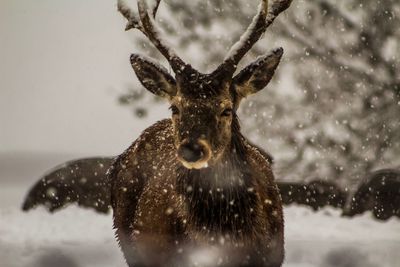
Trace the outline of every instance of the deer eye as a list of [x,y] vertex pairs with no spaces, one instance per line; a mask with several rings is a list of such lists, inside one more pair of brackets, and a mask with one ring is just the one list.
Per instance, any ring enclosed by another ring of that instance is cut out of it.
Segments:
[[221,114],[221,116],[227,117],[232,115],[233,110],[231,109],[233,108],[228,108],[224,110]]
[[172,111],[172,115],[179,115],[179,108],[178,110],[177,106],[173,105],[168,108]]

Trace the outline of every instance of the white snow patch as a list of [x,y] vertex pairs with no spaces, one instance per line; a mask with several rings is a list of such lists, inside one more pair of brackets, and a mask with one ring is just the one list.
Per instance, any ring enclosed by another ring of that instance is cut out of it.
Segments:
[[[42,266],[40,267],[52,266],[56,262],[58,266],[82,266],[87,267],[126,266],[121,253],[115,241],[111,215],[106,216],[73,206],[55,214],[48,214],[45,210],[40,208],[28,213],[23,213],[16,207],[0,208],[0,266],[9,267]],[[398,266],[400,243],[400,220],[393,218],[386,222],[380,222],[373,219],[370,213],[350,219],[340,217],[340,210],[326,209],[316,213],[307,208],[292,206],[285,209],[286,258],[285,267],[299,266],[320,267],[337,266],[367,267],[372,266],[393,267]]]

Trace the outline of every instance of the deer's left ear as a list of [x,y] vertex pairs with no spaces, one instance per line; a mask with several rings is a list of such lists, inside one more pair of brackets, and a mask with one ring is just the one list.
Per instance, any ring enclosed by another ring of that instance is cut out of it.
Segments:
[[177,90],[176,83],[175,79],[171,76],[165,68],[156,62],[150,59],[136,54],[132,54],[130,60],[133,68],[139,80],[144,87],[151,92],[156,95],[163,97],[169,98],[175,95]]
[[270,53],[257,59],[257,60],[247,66],[234,77],[232,84],[234,89],[236,93],[238,102],[242,99],[263,89],[270,81],[273,76],[282,56],[283,52],[283,48],[278,48]]

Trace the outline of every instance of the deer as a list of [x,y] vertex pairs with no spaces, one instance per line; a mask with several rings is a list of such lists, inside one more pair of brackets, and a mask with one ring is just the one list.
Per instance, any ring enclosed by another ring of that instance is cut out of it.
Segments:
[[289,7],[291,1],[279,0],[269,5],[267,0],[260,1],[258,12],[247,30],[229,52],[222,64],[209,74],[203,74],[184,62],[160,36],[160,31],[154,21],[160,0],[150,9],[145,0],[138,0],[138,16],[120,0],[117,8],[128,21],[126,30],[136,29],[142,32],[167,60],[174,73],[175,78],[163,67],[153,60],[136,54],[131,54],[130,61],[137,78],[148,91],[169,101],[172,115],[170,119],[159,121],[149,128],[114,162],[109,171],[111,187],[111,202],[117,237],[129,266],[161,266],[166,263],[172,266],[182,250],[195,250],[212,247],[217,250],[215,266],[220,259],[227,266],[281,266],[284,256],[284,225],[281,198],[269,162],[256,147],[252,146],[241,133],[236,111],[244,98],[261,90],[269,83],[282,57],[283,49],[279,48],[258,59],[234,75],[240,60],[260,38],[279,13]]
[[[156,0],[151,6],[144,0],[137,0],[137,13],[120,0],[117,5],[119,11],[127,21],[126,30],[135,29],[143,33],[167,61],[173,73],[153,59],[137,54],[130,55],[130,63],[140,83],[151,93],[165,99],[170,105],[171,117],[157,122],[143,131],[127,150],[113,160],[104,183],[108,187],[116,237],[129,267],[184,266],[255,266],[276,267],[281,266],[284,260],[284,222],[281,197],[272,170],[271,161],[266,152],[251,143],[241,132],[237,111],[243,99],[264,89],[271,80],[283,56],[283,48],[278,48],[258,58],[237,73],[237,68],[240,61],[262,36],[278,16],[290,6],[292,0],[260,0],[257,12],[247,29],[236,43],[230,49],[222,63],[210,73],[202,73],[183,61],[164,39],[155,19],[161,0]],[[36,204],[32,200],[26,209]]]

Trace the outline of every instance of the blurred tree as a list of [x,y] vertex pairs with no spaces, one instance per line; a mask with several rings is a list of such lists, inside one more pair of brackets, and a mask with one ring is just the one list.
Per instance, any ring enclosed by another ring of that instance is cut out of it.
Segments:
[[[285,59],[275,80],[275,86],[264,91],[262,96],[249,99],[241,112],[243,128],[251,138],[274,155],[278,179],[291,180],[309,180],[316,177],[338,181],[341,185],[352,187],[370,170],[390,166],[398,166],[400,162],[400,74],[399,66],[400,41],[400,2],[396,0],[375,1],[371,0],[297,0],[287,12],[279,18],[273,28],[274,35],[268,34],[246,58],[253,58],[277,46],[283,46],[286,50]],[[170,40],[185,59],[201,70],[210,71],[219,64],[230,46],[246,28],[255,12],[258,1],[223,0],[195,1],[167,0],[158,19]],[[125,103],[136,106],[137,91],[131,89],[122,98]],[[159,58],[156,52],[142,39],[135,39],[151,56]]]

